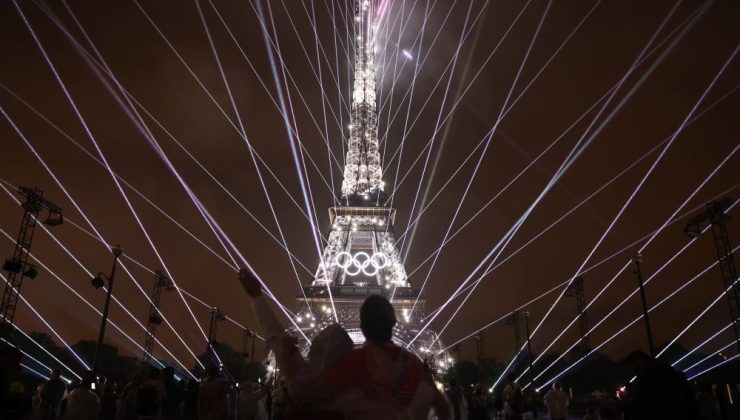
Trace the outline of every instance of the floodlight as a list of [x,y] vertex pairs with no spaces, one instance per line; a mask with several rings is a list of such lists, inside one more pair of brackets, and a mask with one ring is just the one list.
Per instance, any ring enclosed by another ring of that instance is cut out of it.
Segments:
[[96,288],[97,289],[99,289],[103,287],[105,283],[104,281],[105,277],[103,273],[98,273],[98,275],[94,277],[91,281],[92,286]]
[[3,270],[8,272],[11,273],[18,273],[22,270],[23,266],[23,264],[17,259],[11,258],[7,258],[9,259],[6,259],[3,265]]
[[22,274],[26,277],[33,279],[38,275],[38,271],[35,266],[32,265]]
[[154,324],[160,325],[163,321],[162,317],[158,314],[153,314],[149,317],[149,321]]
[[120,245],[116,245],[111,248],[112,253],[117,257],[120,257],[123,253],[123,249]]
[[226,318],[224,312],[217,307],[213,307],[211,310],[214,316],[216,321],[224,321]]
[[168,277],[164,272],[160,270],[156,270],[154,274],[157,288],[158,287],[168,287],[168,291],[171,284],[170,280]]
[[54,212],[50,212],[49,215],[45,221],[43,221],[44,224],[52,227],[62,225],[64,220],[63,217],[64,216],[60,213]]

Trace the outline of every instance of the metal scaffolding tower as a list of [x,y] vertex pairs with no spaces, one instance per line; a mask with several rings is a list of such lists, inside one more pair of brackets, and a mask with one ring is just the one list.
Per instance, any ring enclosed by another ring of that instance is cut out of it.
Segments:
[[519,352],[522,345],[521,332],[519,311],[514,310],[510,317],[505,320],[505,325],[513,327],[514,337],[514,355],[516,356]]
[[576,302],[578,317],[581,340],[576,350],[581,354],[586,354],[591,350],[590,341],[588,336],[589,324],[586,311],[585,312],[586,303],[584,294],[583,277],[578,276],[571,283],[565,293],[565,297],[575,298]]
[[217,307],[212,307],[210,311],[211,314],[209,328],[208,339],[206,353],[210,356],[213,354],[215,357],[215,351],[213,348],[216,342],[216,339],[218,323],[225,320],[225,314]]
[[174,289],[172,281],[160,270],[156,270],[154,276],[154,283],[151,295],[146,338],[145,339],[143,359],[146,364],[150,364],[152,360],[152,353],[155,339],[156,327],[162,323],[163,319],[160,313],[159,308],[162,290],[170,291]]
[[707,210],[691,218],[686,225],[684,231],[687,236],[694,237],[701,235],[703,223],[708,222],[711,227],[724,288],[730,312],[730,316],[738,349],[740,351],[740,288],[737,284],[738,274],[734,260],[727,225],[731,218],[726,212],[733,203],[732,198],[725,198],[721,200],[712,201],[707,204]]
[[8,339],[10,334],[23,280],[26,276],[32,280],[38,273],[36,267],[28,262],[33,235],[36,226],[39,213],[44,209],[49,212],[48,218],[43,223],[50,226],[57,226],[63,223],[62,209],[49,201],[43,198],[43,191],[35,188],[20,187],[17,192],[24,196],[26,200],[22,205],[24,211],[14,250],[13,256],[6,259],[3,265],[3,270],[8,272],[7,281],[0,307],[0,337]]

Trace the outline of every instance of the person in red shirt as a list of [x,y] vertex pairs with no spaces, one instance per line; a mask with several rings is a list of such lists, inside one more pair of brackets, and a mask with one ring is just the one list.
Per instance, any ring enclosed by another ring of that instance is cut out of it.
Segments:
[[392,343],[392,331],[396,321],[395,312],[389,301],[381,296],[368,296],[361,309],[361,328],[366,339],[364,347],[351,350],[351,339],[348,345],[342,343],[350,338],[340,325],[331,325],[314,338],[308,358],[315,352],[322,363],[313,363],[302,358],[293,337],[288,336],[264,300],[259,282],[249,270],[241,269],[239,279],[246,292],[252,297],[255,312],[266,337],[268,347],[274,352],[277,365],[281,370],[291,392],[291,402],[288,417],[292,419],[352,419],[356,420],[385,418],[389,420],[398,418],[426,420],[432,406],[440,420],[452,419],[451,408],[444,395],[438,391],[430,374],[425,370],[421,361],[413,354]]
[[411,418],[426,418],[432,405],[435,409],[437,416],[442,419],[451,418],[451,409],[448,401],[437,389],[430,373],[426,371],[418,357],[392,342],[392,330],[396,323],[395,309],[384,296],[374,295],[366,299],[360,310],[360,326],[366,341],[363,346],[346,353],[325,370],[322,380],[331,384],[338,394],[341,402],[341,395],[361,395],[360,401],[366,400],[368,404],[358,404],[358,398],[351,398],[344,409],[345,413],[352,413],[352,418],[376,418],[380,415],[392,413],[406,412]]

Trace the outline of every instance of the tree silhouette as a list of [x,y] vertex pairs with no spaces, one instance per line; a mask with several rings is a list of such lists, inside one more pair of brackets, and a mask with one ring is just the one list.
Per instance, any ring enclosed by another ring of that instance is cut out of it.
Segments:
[[[212,345],[213,350],[209,350],[201,354],[198,359],[206,366],[209,364],[218,364],[220,359],[223,370],[232,380],[240,382],[246,380],[256,381],[261,378],[264,383],[267,372],[266,366],[258,360],[252,363],[248,362],[252,356],[243,354],[227,344],[220,342],[214,342]],[[202,376],[204,372],[200,368],[196,363],[194,373],[198,376]],[[218,356],[214,356],[214,351]]]
[[[124,383],[129,380],[132,373],[137,371],[139,367],[139,362],[137,358],[120,355],[117,347],[103,343],[100,354],[98,374],[105,377],[110,381],[115,381]],[[90,340],[82,340],[71,346],[83,359],[92,362],[96,351],[97,342]]]

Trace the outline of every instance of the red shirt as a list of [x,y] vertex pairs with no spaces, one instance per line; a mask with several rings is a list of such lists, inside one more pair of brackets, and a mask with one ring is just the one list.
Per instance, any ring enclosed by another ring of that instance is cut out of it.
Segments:
[[409,403],[419,383],[425,381],[433,385],[433,380],[430,374],[424,370],[422,363],[415,355],[393,344],[380,345],[368,343],[364,346],[351,351],[342,356],[327,369],[324,374],[325,378],[335,386],[339,392],[350,390],[360,390],[371,400],[381,402],[395,402],[405,406]]

